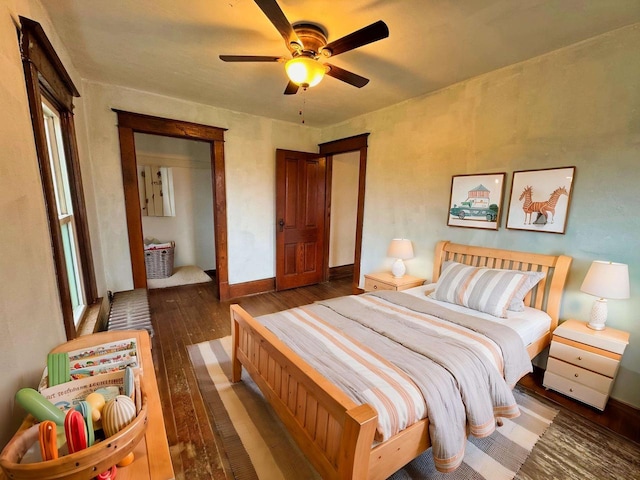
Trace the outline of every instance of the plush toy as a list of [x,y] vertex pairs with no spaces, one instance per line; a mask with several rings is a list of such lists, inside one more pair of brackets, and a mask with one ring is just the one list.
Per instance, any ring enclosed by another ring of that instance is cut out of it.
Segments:
[[133,462],[135,457],[133,452],[131,452],[126,456],[119,462],[117,464],[118,467],[125,467],[132,463]]
[[133,367],[132,369],[129,365],[125,370],[123,388],[123,394],[133,399],[134,399],[135,391],[135,383],[134,379],[135,377]]
[[116,478],[117,474],[117,468],[115,465],[108,470],[100,474],[95,477],[95,480],[113,480]]
[[95,441],[95,432],[93,420],[93,408],[89,402],[84,401],[80,401],[76,407],[75,406],[75,410],[82,414],[86,429],[87,435],[87,448],[92,446]]
[[102,425],[105,436],[108,437],[112,436],[125,427],[135,419],[136,415],[136,408],[132,399],[124,395],[119,395],[113,399],[108,401],[103,408],[102,413]]
[[103,395],[96,392],[94,392],[86,396],[85,401],[91,405],[92,409],[92,417],[94,430],[98,430],[102,428],[102,424],[101,419],[102,415],[102,411],[105,405],[105,399]]
[[58,425],[63,426],[65,421],[65,414],[41,394],[32,388],[22,388],[16,393],[15,398],[17,402],[29,413],[39,421],[50,420],[54,422]]

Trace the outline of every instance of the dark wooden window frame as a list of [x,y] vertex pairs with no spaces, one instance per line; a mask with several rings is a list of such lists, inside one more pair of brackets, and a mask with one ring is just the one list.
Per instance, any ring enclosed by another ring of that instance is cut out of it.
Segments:
[[[369,132],[358,135],[319,144],[319,153],[327,158],[326,170],[327,183],[325,213],[325,225],[330,225],[332,172],[333,168],[333,156],[339,154],[358,151],[360,156],[359,161],[358,200],[356,223],[356,232],[352,288],[355,294],[362,291],[359,287],[363,226],[363,220],[365,200],[367,153]],[[324,274],[326,281],[329,277],[329,242],[330,228],[325,228]]]
[[219,298],[224,301],[230,298],[228,274],[227,216],[224,159],[224,133],[226,129],[183,121],[164,118],[112,109],[117,113],[126,214],[134,288],[147,288],[147,282],[145,264],[141,209],[140,210],[134,134],[141,133],[208,142],[211,147],[211,162],[213,193],[214,235],[216,262],[216,278]]
[[71,197],[75,220],[85,300],[89,306],[97,300],[97,291],[80,168],[73,113],[73,98],[80,95],[39,23],[20,15],[21,29],[19,33],[22,59],[37,154],[42,181],[43,193],[49,226],[56,277],[66,335],[68,341],[76,337],[76,332],[65,260],[62,235],[58,218],[55,193],[43,117],[42,96],[51,102],[59,114],[65,155],[68,168],[69,183],[72,193]]

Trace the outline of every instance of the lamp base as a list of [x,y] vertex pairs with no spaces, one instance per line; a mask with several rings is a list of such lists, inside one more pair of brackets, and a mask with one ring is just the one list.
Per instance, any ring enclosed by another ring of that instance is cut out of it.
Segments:
[[395,278],[401,278],[404,276],[406,272],[406,268],[404,264],[403,260],[398,258],[392,265],[391,272]]
[[587,326],[592,329],[597,330],[604,330],[607,317],[607,300],[603,298],[594,301],[590,316],[590,320]]

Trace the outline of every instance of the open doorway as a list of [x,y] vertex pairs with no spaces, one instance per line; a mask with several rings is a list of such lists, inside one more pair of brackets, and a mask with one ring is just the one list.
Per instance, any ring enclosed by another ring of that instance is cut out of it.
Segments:
[[228,279],[226,199],[224,157],[224,133],[226,129],[176,120],[133,113],[114,109],[118,116],[118,126],[128,235],[134,288],[147,288],[142,220],[138,182],[138,171],[136,155],[135,134],[141,133],[182,139],[202,141],[208,143],[211,171],[213,226],[213,236],[211,240],[215,253],[215,262],[217,291],[221,301],[230,299]]
[[359,182],[359,173],[360,155],[357,150],[332,156],[332,176],[330,188],[330,202],[329,257],[328,262],[330,280],[353,276],[355,253],[357,222]]
[[[342,173],[334,173],[334,158],[339,157],[343,160],[348,158],[346,168],[355,173],[355,163],[357,163],[357,196],[355,218],[355,225],[353,233],[353,248],[352,289],[355,294],[363,291],[359,288],[363,224],[365,200],[368,139],[369,133],[362,134],[319,144],[319,154],[326,158],[327,171],[326,175],[329,191],[333,190],[334,176]],[[324,263],[325,279],[329,279],[331,275],[330,259],[331,231],[331,227],[325,230],[325,240]],[[331,203],[332,193],[327,192],[325,210],[325,223],[331,225],[332,205]],[[338,261],[334,258],[337,264],[345,260]],[[345,237],[351,233],[344,232]],[[348,220],[345,224],[349,224],[352,220]],[[348,157],[341,157],[347,153]]]
[[[147,273],[148,288],[156,288],[206,282],[215,277],[215,253],[213,219],[213,198],[211,178],[210,147],[206,142],[140,133],[134,133],[143,234],[147,259],[156,258],[164,246],[170,245],[172,265],[159,272]],[[156,263],[149,262],[148,269]]]

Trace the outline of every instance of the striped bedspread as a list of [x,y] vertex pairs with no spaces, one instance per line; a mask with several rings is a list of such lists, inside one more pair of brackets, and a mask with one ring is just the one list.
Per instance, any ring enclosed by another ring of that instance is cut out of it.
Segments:
[[384,441],[418,420],[427,417],[436,468],[443,472],[452,471],[462,462],[467,431],[478,438],[489,435],[495,430],[495,416],[514,418],[520,414],[510,388],[521,376],[532,370],[531,363],[521,339],[516,332],[505,326],[447,309],[400,292],[376,292],[363,295],[342,297],[257,318],[261,322],[318,371],[341,388],[356,402],[369,403],[378,413],[377,440]]

